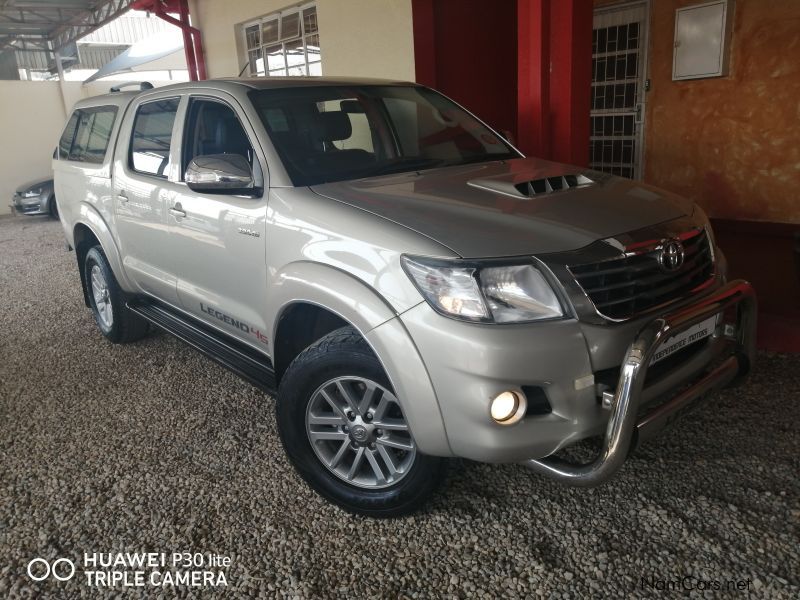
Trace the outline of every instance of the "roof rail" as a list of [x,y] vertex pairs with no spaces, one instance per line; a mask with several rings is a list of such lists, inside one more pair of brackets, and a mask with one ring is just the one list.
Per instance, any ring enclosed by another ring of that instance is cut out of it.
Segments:
[[120,92],[122,88],[138,85],[141,92],[155,88],[152,83],[146,81],[140,82],[133,81],[131,82],[127,82],[116,85],[110,88],[110,93],[116,93]]

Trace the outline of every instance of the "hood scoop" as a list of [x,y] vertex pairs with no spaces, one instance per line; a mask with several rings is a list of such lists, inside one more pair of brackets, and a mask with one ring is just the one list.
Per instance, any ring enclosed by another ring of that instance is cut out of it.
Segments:
[[554,176],[531,180],[527,180],[517,183],[500,179],[478,179],[469,181],[468,185],[477,188],[518,198],[529,198],[545,194],[549,194],[565,190],[585,187],[595,184],[593,180],[581,174],[569,174],[560,176]]

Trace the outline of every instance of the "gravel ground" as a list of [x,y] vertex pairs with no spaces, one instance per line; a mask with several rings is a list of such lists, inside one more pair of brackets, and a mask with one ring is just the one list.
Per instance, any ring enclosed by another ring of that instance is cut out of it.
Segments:
[[169,597],[195,595],[329,597],[623,597],[663,595],[641,584],[692,576],[700,580],[749,580],[749,597],[800,598],[799,511],[800,355],[761,354],[757,370],[746,386],[720,395],[672,432],[637,452],[614,482],[595,490],[569,489],[530,474],[518,467],[455,462],[448,482],[425,512],[400,520],[378,521],[353,517],[323,502],[298,479],[284,457],[275,428],[272,400],[164,333],[130,346],[112,346],[101,337],[81,297],[73,253],[65,253],[60,225],[41,218],[0,219],[0,443],[2,450],[0,518],[0,597],[98,597],[80,569],[74,581],[33,583],[25,573],[32,557],[80,559],[84,552],[213,552],[230,556],[226,588],[133,588],[127,595]]

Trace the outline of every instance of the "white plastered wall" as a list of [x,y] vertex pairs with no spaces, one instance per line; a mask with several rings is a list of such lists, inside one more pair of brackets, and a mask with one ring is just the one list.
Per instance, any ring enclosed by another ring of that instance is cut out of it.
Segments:
[[[15,81],[1,80],[0,85],[0,138],[3,146],[0,164],[0,214],[10,213],[9,205],[16,188],[23,183],[38,178],[47,178],[52,172],[51,166],[52,154],[65,122],[66,115],[59,82]],[[65,84],[65,95],[72,104],[83,96],[80,83],[69,83]]]
[[[84,85],[80,82],[64,82],[62,95],[62,85],[57,81],[26,81],[0,80],[0,139],[2,146],[0,153],[0,215],[10,215],[10,205],[15,189],[30,180],[52,176],[52,154],[66,122],[67,115],[75,103],[84,98],[107,93],[112,85],[120,83],[116,81],[99,81]],[[157,86],[169,84],[169,81],[152,81]]]
[[[411,0],[317,0],[323,75],[370,77],[406,80],[415,80]],[[218,0],[192,0],[190,7],[193,22],[202,32],[208,73],[209,77],[237,77],[245,64],[241,47],[241,24],[265,15],[301,4],[277,0],[238,0],[234,2],[222,2]]]

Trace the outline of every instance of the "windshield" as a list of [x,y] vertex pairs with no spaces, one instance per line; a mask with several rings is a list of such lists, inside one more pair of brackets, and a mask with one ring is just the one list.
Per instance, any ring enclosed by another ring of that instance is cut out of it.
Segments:
[[475,118],[443,96],[426,87],[399,86],[324,86],[252,91],[250,97],[294,185],[302,186],[440,167],[521,157],[516,151]]

